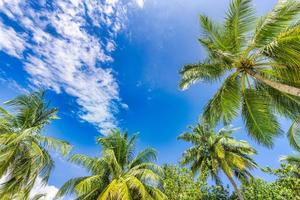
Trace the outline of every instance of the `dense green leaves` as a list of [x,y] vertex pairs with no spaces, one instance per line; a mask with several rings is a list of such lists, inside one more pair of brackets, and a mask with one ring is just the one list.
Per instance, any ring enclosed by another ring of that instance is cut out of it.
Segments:
[[216,186],[210,186],[206,183],[195,178],[190,170],[188,169],[172,165],[166,165],[163,167],[164,171],[164,176],[163,181],[164,191],[169,200],[235,200],[234,195],[230,194],[229,190],[220,185]]
[[268,183],[265,181],[261,179],[255,179],[248,183],[243,185],[243,191],[244,195],[247,200],[287,200],[285,199],[294,200],[298,200],[299,194],[299,190],[298,192],[293,189],[299,187],[300,181],[296,179],[290,180],[285,180],[277,181],[272,183]]
[[300,181],[299,177],[294,176],[295,169],[292,165],[288,165],[282,164],[280,168],[276,169],[272,169],[268,168],[264,169],[264,171],[276,177],[275,181],[267,182],[261,179],[253,179],[249,182],[243,183],[242,188],[244,195],[247,200],[284,200],[288,199],[293,200],[298,200],[300,195]]
[[164,175],[163,182],[165,194],[167,195],[169,200],[201,200],[203,195],[200,189],[203,185],[201,181],[197,180],[194,180],[194,177],[190,170],[184,168],[180,168],[175,166],[169,166],[167,165],[163,167],[164,171]]

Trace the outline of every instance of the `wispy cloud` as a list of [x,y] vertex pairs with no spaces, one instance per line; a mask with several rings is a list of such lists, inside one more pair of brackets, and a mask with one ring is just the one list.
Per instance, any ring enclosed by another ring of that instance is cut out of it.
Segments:
[[[0,77],[0,84],[2,84],[9,88],[17,93],[21,93],[24,94],[29,93],[29,91],[23,87],[19,85],[16,81],[8,78],[4,78]],[[0,72],[0,75],[1,76],[4,76],[2,75],[1,74]]]
[[0,50],[3,51],[7,52],[9,54],[18,58],[21,58],[24,50],[25,48],[25,43],[22,36],[20,38],[18,35],[12,28],[5,26],[0,20]]
[[[23,31],[18,32],[4,23],[0,23],[0,44],[1,50],[17,58],[22,58],[24,64],[24,68],[29,75],[29,79],[33,86],[51,89],[58,93],[64,92],[76,98],[77,103],[80,107],[79,115],[82,120],[89,122],[97,126],[100,131],[104,132],[108,129],[116,126],[117,122],[114,116],[118,109],[120,104],[119,89],[111,69],[103,68],[100,66],[113,60],[111,53],[116,49],[115,37],[123,27],[127,12],[127,6],[119,0],[108,0],[104,1],[92,0],[85,1],[77,0],[57,0],[50,3],[42,0],[36,1],[35,5],[26,1],[18,0],[2,0],[0,4],[0,11],[13,20],[18,23]],[[143,5],[143,1],[136,1],[141,8]]]

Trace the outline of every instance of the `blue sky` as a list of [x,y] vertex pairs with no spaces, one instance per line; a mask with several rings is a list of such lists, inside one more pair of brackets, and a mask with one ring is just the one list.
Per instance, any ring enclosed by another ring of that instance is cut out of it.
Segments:
[[[204,0],[134,0],[91,0],[84,3],[77,0],[42,0],[25,2],[20,0],[1,0],[0,6],[0,84],[2,89],[0,93],[0,101],[3,102],[25,91],[43,88],[47,90],[47,98],[52,101],[52,105],[58,107],[60,119],[46,129],[46,134],[70,141],[74,146],[73,153],[84,153],[90,155],[99,155],[100,149],[95,143],[95,138],[101,133],[105,133],[109,128],[116,127],[127,129],[130,133],[139,132],[138,149],[150,146],[158,149],[159,163],[176,163],[184,150],[188,145],[176,140],[177,136],[186,130],[188,126],[196,123],[204,105],[218,88],[219,84],[212,85],[200,83],[183,92],[178,89],[179,76],[178,71],[184,64],[197,62],[205,57],[205,53],[198,43],[197,38],[200,34],[198,15],[204,13],[219,21],[224,17],[229,0],[208,1]],[[277,166],[280,155],[292,154],[285,137],[277,138],[275,148],[270,150],[255,144],[245,133],[241,119],[236,119],[232,125],[243,128],[235,134],[237,138],[248,140],[260,151],[256,159],[263,166]],[[54,153],[56,167],[50,180],[50,184],[58,187],[71,177],[83,175],[85,171],[67,162]],[[254,3],[260,15],[270,10],[277,0],[255,0]],[[282,126],[286,130],[291,123],[282,119]],[[266,176],[260,172],[256,171],[256,176]]]

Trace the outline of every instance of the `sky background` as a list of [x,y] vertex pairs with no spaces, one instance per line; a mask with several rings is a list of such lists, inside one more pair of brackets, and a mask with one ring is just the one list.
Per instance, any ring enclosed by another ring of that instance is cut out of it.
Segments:
[[[88,0],[83,3],[79,0],[45,0],[33,1],[11,0],[0,0],[0,101],[3,102],[25,92],[42,88],[47,91],[47,97],[58,110],[60,118],[45,129],[47,135],[67,140],[74,145],[73,153],[80,153],[96,156],[100,154],[100,147],[95,144],[95,139],[101,134],[106,134],[109,128],[118,127],[131,133],[139,132],[140,136],[137,145],[138,150],[147,147],[155,147],[158,152],[158,163],[177,163],[188,144],[175,140],[178,135],[187,130],[187,126],[196,124],[204,106],[220,85],[200,83],[185,91],[180,91],[178,85],[180,79],[178,72],[184,64],[197,62],[205,57],[205,53],[198,43],[197,38],[201,32],[198,19],[200,13],[206,14],[218,21],[222,21],[230,0],[126,0]],[[279,166],[278,158],[292,152],[285,137],[277,138],[273,149],[267,149],[258,145],[249,138],[244,130],[243,121],[239,118],[232,123],[236,127],[241,127],[234,137],[249,141],[260,152],[255,158],[260,165],[275,167]],[[70,178],[85,175],[84,170],[67,162],[65,158],[53,154],[56,165],[49,182],[48,191],[54,191]],[[257,0],[253,2],[260,16],[274,7],[276,0]],[[270,180],[273,179],[257,170],[254,175]],[[281,123],[284,130],[289,127],[290,123],[282,118]]]

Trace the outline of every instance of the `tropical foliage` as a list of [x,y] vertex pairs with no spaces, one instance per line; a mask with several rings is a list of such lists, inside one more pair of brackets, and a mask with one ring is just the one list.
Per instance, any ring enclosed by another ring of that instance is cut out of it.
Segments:
[[213,186],[209,186],[206,182],[202,181],[198,178],[195,178],[193,174],[189,169],[173,165],[166,165],[162,168],[164,169],[164,179],[163,177],[164,192],[168,198],[168,200],[228,200],[232,199],[232,200],[236,199],[234,194],[230,194],[229,190],[225,188],[221,185]]
[[204,195],[200,189],[203,185],[201,181],[198,178],[196,181],[191,171],[185,168],[181,168],[176,166],[166,165],[163,167],[164,173],[163,184],[165,193],[169,200],[201,200],[203,196]]
[[113,130],[108,136],[99,138],[98,141],[102,148],[102,156],[99,158],[76,154],[71,157],[70,161],[79,165],[88,170],[91,174],[90,176],[75,178],[70,180],[64,184],[56,196],[60,197],[70,192],[74,192],[78,198],[75,199],[96,200],[157,200],[166,199],[166,197],[161,190],[161,181],[162,169],[152,162],[156,160],[156,153],[154,149],[148,148],[140,152],[134,157],[134,149],[137,133],[130,138],[127,132],[122,133],[118,130]]
[[256,150],[250,146],[247,142],[235,140],[232,135],[236,129],[224,128],[218,131],[217,133],[207,125],[198,124],[193,128],[191,132],[184,133],[178,137],[180,139],[191,143],[193,146],[186,150],[183,156],[182,164],[189,165],[193,173],[199,172],[204,180],[206,180],[208,175],[215,180],[217,184],[221,184],[220,175],[221,170],[227,177],[234,188],[240,200],[244,199],[237,185],[234,180],[234,177],[244,181],[252,176],[249,170],[255,168],[256,164],[251,157],[252,155],[256,154]]
[[[207,50],[207,58],[198,63],[184,66],[181,72],[181,88],[185,89],[199,81],[218,82],[223,84],[205,107],[201,120],[202,124],[198,124],[187,132],[180,135],[178,139],[189,142],[191,146],[184,152],[180,165],[164,165],[162,168],[156,164],[156,151],[152,148],[147,148],[135,154],[136,133],[131,136],[126,132],[115,129],[97,139],[97,143],[101,148],[100,156],[95,157],[79,154],[70,156],[69,161],[87,170],[89,175],[70,179],[61,187],[56,196],[56,200],[70,194],[77,200],[168,200],[261,200],[300,200],[300,154],[281,157],[281,167],[277,169],[265,168],[262,171],[276,178],[271,182],[252,176],[251,170],[258,168],[253,156],[258,152],[245,141],[236,139],[232,136],[236,130],[227,125],[235,118],[241,114],[249,135],[259,143],[272,148],[274,137],[282,133],[278,118],[283,116],[293,122],[287,133],[290,145],[296,152],[300,153],[300,19],[300,2],[296,0],[280,0],[271,12],[257,20],[251,0],[232,0],[223,24],[215,23],[208,17],[201,14],[200,20],[203,33],[199,40],[200,44]],[[68,142],[47,136],[44,131],[46,126],[56,119],[57,109],[50,106],[50,102],[46,102],[44,92],[35,92],[23,95],[5,103],[4,107],[0,107],[0,200],[44,200],[45,194],[32,195],[32,190],[39,176],[46,185],[54,165],[50,152],[59,152],[63,157],[69,153],[71,146]],[[226,176],[233,187],[234,191],[224,186],[221,178],[222,174]],[[226,126],[218,131],[214,129],[222,121]],[[215,181],[215,185],[209,184],[209,178]],[[239,179],[240,187],[236,183]]]
[[44,183],[47,182],[54,164],[48,150],[54,150],[61,153],[62,155],[66,155],[70,151],[70,146],[67,142],[46,136],[43,133],[43,128],[53,120],[56,119],[56,108],[49,108],[49,103],[44,101],[44,92],[36,92],[29,95],[23,95],[5,103],[12,108],[12,113],[0,107],[0,177],[5,178],[5,182],[0,187],[0,196],[9,199],[19,199],[23,200],[28,198],[31,190],[38,176],[42,178]]
[[225,77],[223,83],[212,99],[208,103],[204,109],[203,118],[208,124],[215,125],[220,121],[228,124],[241,113],[250,136],[260,143],[270,147],[273,145],[273,138],[282,132],[278,123],[277,114],[296,120],[300,113],[300,62],[299,58],[300,54],[300,25],[297,20],[300,10],[300,2],[296,0],[280,0],[273,10],[269,13],[262,17],[257,22],[251,0],[232,0],[226,15],[224,24],[214,23],[208,16],[200,15],[200,21],[203,33],[199,40],[200,44],[207,50],[208,55],[206,59],[196,64],[190,64],[185,66],[181,71],[182,80],[180,85],[182,89],[186,89],[192,84],[199,81],[215,82],[221,80]]
[[262,200],[284,200],[288,199],[293,200],[299,200],[300,194],[300,181],[299,177],[295,177],[295,170],[294,166],[282,164],[280,168],[276,169],[266,168],[264,171],[277,177],[275,181],[268,183],[261,179],[253,179],[249,182],[242,184],[242,191],[246,199],[253,200],[261,199]]

